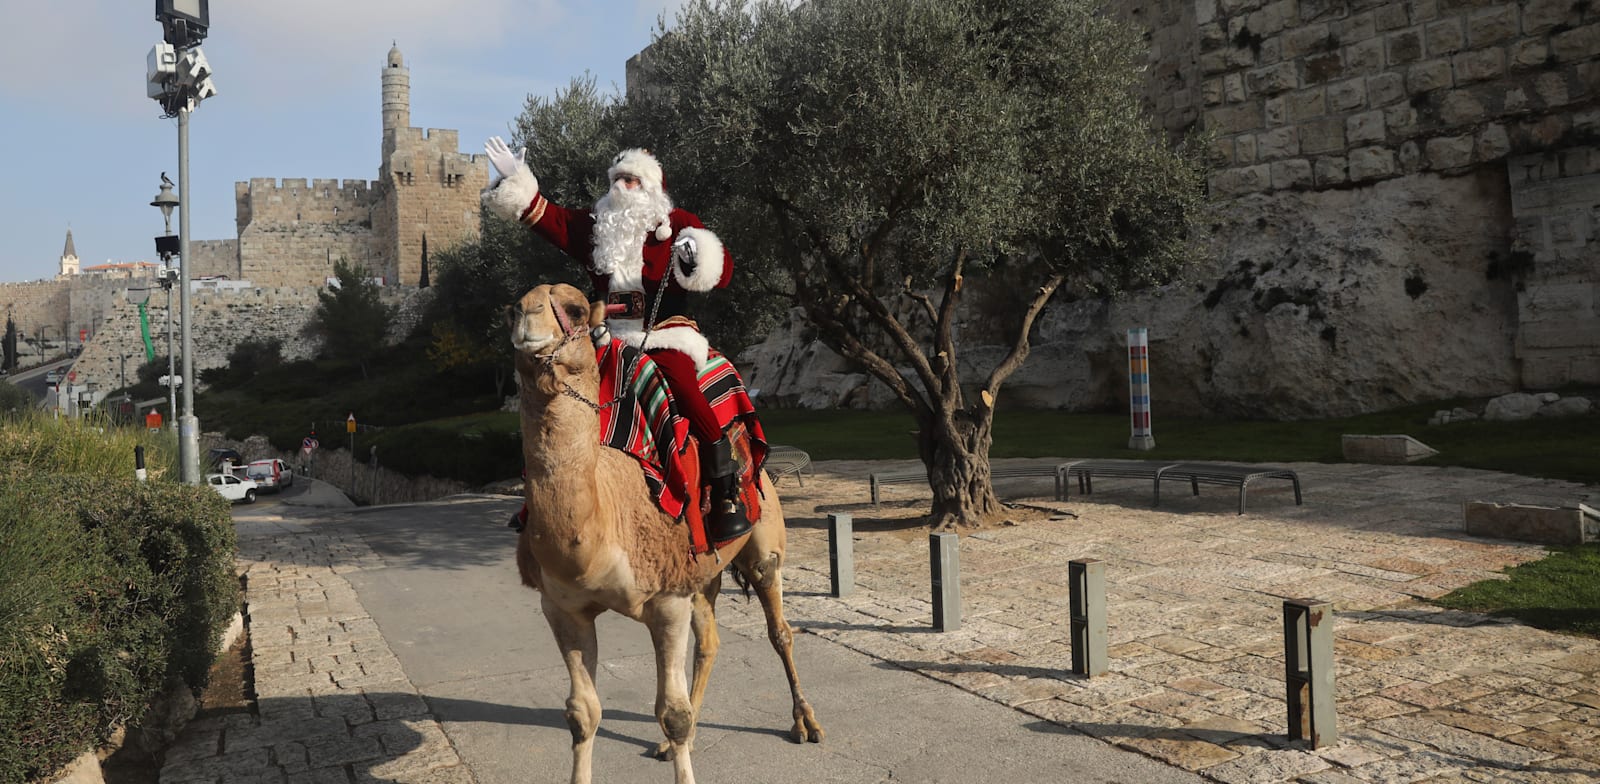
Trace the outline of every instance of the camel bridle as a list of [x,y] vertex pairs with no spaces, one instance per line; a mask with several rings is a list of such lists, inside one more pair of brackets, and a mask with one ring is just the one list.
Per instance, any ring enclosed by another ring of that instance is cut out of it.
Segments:
[[[591,400],[575,389],[564,379],[557,377],[561,394],[577,400],[596,412],[609,408],[621,402],[626,395],[625,390],[638,358],[645,353],[644,347],[652,330],[666,286],[664,279],[658,289],[645,323],[645,328],[638,352],[624,366],[622,374],[617,383],[617,394],[609,401],[601,404]],[[566,315],[564,310],[555,303],[553,298],[547,294],[547,301],[563,333],[563,339],[548,353],[535,355],[553,375],[555,358],[569,343],[587,332],[582,325],[573,325]]]

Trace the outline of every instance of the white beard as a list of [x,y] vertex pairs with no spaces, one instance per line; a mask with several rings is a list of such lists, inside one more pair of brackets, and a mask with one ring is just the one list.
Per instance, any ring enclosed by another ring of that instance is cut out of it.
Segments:
[[670,198],[664,193],[645,186],[631,190],[614,183],[610,191],[596,202],[593,212],[595,223],[593,230],[594,248],[592,262],[595,273],[611,278],[611,290],[643,290],[643,246],[648,234],[668,219],[672,206]]

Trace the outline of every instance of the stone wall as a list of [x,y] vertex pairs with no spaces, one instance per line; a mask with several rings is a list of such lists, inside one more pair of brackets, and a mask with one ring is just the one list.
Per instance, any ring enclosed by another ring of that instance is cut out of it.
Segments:
[[265,287],[320,286],[331,275],[335,263],[342,258],[376,271],[381,269],[372,223],[374,206],[382,191],[361,180],[328,180],[285,179],[280,183],[267,177],[236,184],[240,222],[237,278]]
[[383,162],[381,172],[380,201],[374,216],[374,229],[380,240],[378,252],[382,272],[391,285],[417,286],[420,280],[423,237],[426,236],[432,254],[480,235],[479,193],[487,186],[486,156],[459,153],[459,134],[451,129],[397,128],[386,134],[385,148],[394,150]]
[[191,262],[188,273],[192,277],[215,276],[225,276],[231,279],[241,279],[239,256],[239,245],[237,240],[190,240],[190,254]]
[[65,280],[53,280],[0,284],[0,305],[19,331],[28,337],[36,339],[42,336],[47,340],[54,341],[61,339],[70,325],[69,285]]
[[1600,147],[1589,146],[1513,158],[1509,166],[1512,209],[1516,224],[1515,250],[1505,258],[1505,274],[1517,280],[1520,328],[1515,351],[1522,364],[1522,383],[1531,388],[1553,388],[1574,384],[1600,384],[1600,273]]
[[[305,334],[305,327],[319,301],[317,287],[265,287],[231,291],[197,291],[191,304],[194,319],[191,331],[194,350],[192,359],[196,373],[227,364],[229,355],[237,344],[248,339],[282,339],[284,359],[292,361],[316,356],[320,341]],[[72,364],[79,386],[94,382],[101,393],[122,386],[124,369],[131,384],[137,365],[144,363],[145,352],[138,320],[138,305],[143,293],[118,292],[108,303],[106,318],[82,354]],[[415,327],[431,294],[428,290],[383,288],[382,301],[397,308],[387,336],[390,343],[399,341]],[[165,356],[168,316],[163,295],[150,297],[147,310],[157,357]],[[173,309],[179,309],[178,298],[174,296]],[[181,332],[174,332],[174,340],[181,340]]]
[[1198,40],[1202,124],[1217,137],[1212,150],[1219,164],[1211,179],[1212,194],[1222,198],[1260,191],[1336,187],[1410,175],[1419,172],[1455,172],[1477,164],[1502,162],[1511,153],[1558,149],[1600,132],[1600,112],[1594,111],[1595,86],[1600,80],[1600,9],[1585,0],[1529,0],[1525,3],[1474,0],[1196,0],[1194,18]]

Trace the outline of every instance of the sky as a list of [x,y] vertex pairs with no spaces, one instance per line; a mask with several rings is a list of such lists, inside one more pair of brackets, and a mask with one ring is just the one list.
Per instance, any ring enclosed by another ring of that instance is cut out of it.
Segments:
[[[209,0],[211,29],[201,48],[213,69],[218,93],[190,116],[191,240],[236,239],[234,183],[258,177],[374,180],[378,175],[381,132],[380,77],[391,44],[398,44],[410,69],[411,126],[460,130],[462,152],[481,153],[484,139],[507,132],[529,95],[547,96],[588,72],[602,90],[622,90],[626,59],[648,45],[662,15],[670,22],[683,0],[269,0]],[[0,50],[0,145],[7,168],[0,180],[0,283],[50,279],[56,274],[69,227],[82,265],[155,260],[153,237],[164,232],[160,211],[148,205],[158,192],[162,172],[178,182],[176,119],[163,120],[157,103],[145,95],[146,56],[162,35],[151,0],[0,0],[0,17],[13,32]]]

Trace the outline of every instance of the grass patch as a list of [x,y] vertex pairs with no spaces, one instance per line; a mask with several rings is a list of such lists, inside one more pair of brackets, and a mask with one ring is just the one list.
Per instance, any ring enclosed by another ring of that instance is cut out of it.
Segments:
[[1571,547],[1552,548],[1547,558],[1514,567],[1506,571],[1508,579],[1484,581],[1459,589],[1435,601],[1440,606],[1512,618],[1541,629],[1572,632],[1600,638],[1600,542]]

